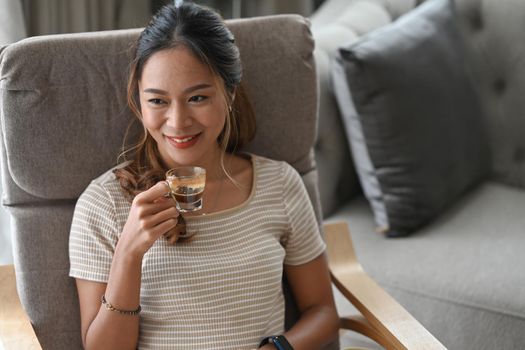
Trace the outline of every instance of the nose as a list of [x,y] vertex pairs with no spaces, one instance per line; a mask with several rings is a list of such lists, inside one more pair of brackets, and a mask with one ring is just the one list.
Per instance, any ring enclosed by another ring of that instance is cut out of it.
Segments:
[[189,109],[184,106],[183,104],[179,103],[172,103],[167,111],[166,120],[166,124],[170,127],[176,129],[181,129],[186,128],[192,125],[192,119],[190,115]]

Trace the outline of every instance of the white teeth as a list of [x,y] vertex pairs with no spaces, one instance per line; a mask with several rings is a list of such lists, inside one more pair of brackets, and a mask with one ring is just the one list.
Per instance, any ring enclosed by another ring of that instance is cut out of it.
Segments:
[[172,138],[175,142],[180,143],[188,142],[189,141],[195,137],[193,136],[185,138],[184,139],[180,139]]

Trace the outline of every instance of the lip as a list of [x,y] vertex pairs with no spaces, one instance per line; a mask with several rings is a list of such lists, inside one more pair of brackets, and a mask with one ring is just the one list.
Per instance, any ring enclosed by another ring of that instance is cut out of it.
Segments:
[[197,143],[201,135],[201,133],[197,133],[199,134],[190,135],[178,136],[165,136],[169,143],[174,147],[178,149],[183,149],[191,147],[196,143]]

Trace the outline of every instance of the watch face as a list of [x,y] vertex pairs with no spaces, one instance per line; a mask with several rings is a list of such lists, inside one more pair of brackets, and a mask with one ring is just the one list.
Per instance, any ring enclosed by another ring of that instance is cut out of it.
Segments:
[[284,336],[280,335],[281,336],[275,336],[271,338],[271,341],[274,346],[279,350],[293,350],[292,346],[290,344]]

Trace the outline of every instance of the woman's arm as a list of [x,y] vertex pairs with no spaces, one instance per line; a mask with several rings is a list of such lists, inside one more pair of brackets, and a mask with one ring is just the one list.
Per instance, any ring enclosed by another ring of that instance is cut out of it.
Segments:
[[[327,265],[326,256],[323,254],[308,263],[296,266],[285,265],[286,275],[301,314],[299,321],[288,331],[284,334],[287,339],[295,350],[320,349],[334,340],[338,333],[339,325],[339,321],[333,297],[330,278]],[[273,349],[273,345],[266,345],[261,349]]]
[[135,197],[126,223],[118,241],[113,258],[107,284],[88,281],[80,279],[76,279],[81,315],[82,338],[85,349],[136,349],[139,331],[139,315],[123,314],[115,310],[109,310],[101,302],[102,295],[116,309],[129,311],[138,309],[140,302],[140,295],[142,258],[159,237],[175,227],[178,214],[172,201],[163,197],[167,190],[165,183],[161,182]]
[[81,330],[83,344],[85,349],[136,349],[139,327],[139,316],[123,315],[118,312],[107,310],[101,302],[101,296],[105,295],[106,300],[117,309],[126,310],[134,310],[138,308],[140,297],[140,289],[141,263],[132,261],[122,262],[116,254],[112,264],[108,285],[76,278],[81,314]]

